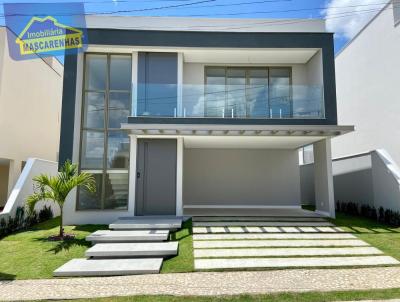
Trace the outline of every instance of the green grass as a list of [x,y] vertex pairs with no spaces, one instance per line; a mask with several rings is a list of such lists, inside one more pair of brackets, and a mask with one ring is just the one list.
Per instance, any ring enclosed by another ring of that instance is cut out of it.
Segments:
[[187,220],[189,221],[184,222],[181,229],[175,232],[170,235],[170,241],[179,241],[179,248],[177,256],[164,261],[162,266],[161,273],[193,272],[194,270],[193,243],[192,242],[192,220]]
[[[99,229],[107,229],[106,225],[66,226],[66,232],[76,234],[76,239],[64,242],[49,242],[46,237],[58,233],[58,219],[56,218],[36,226],[29,230],[10,235],[0,240],[0,279],[32,279],[51,278],[54,270],[73,258],[84,257],[85,250],[91,245],[85,241],[85,237],[92,232]],[[338,213],[336,219],[332,221],[340,227],[381,250],[386,254],[400,260],[400,228],[395,228],[380,224],[366,218],[356,217]],[[182,229],[170,235],[170,240],[179,240],[179,251],[177,256],[165,260],[161,269],[162,273],[194,272],[192,233],[192,223],[190,219],[184,223]]]
[[392,299],[400,297],[400,289],[391,289],[389,290],[350,291],[348,292],[320,292],[298,293],[286,293],[262,295],[250,295],[228,296],[193,297],[189,296],[184,297],[170,296],[145,296],[123,297],[116,297],[92,299],[87,299],[69,300],[72,302],[88,301],[89,302],[185,302],[189,301],[200,302],[225,302],[229,301],[238,302],[257,302],[261,301],[282,302],[288,301],[303,302],[318,302],[339,301],[381,299]]
[[392,227],[378,223],[370,219],[352,216],[340,213],[337,213],[336,218],[331,221],[346,231],[352,233],[356,236],[373,246],[381,250],[386,254],[392,256],[400,261],[400,227]]
[[37,225],[26,231],[22,231],[18,233],[10,235],[0,240],[0,279],[32,279],[51,278],[54,270],[68,261],[73,258],[84,257],[84,252],[91,244],[84,239],[87,235],[98,229],[106,229],[106,226],[96,225],[70,226],[65,226],[65,231],[76,235],[75,239],[62,242],[51,242],[47,240],[48,236],[58,234],[58,218],[55,218]]

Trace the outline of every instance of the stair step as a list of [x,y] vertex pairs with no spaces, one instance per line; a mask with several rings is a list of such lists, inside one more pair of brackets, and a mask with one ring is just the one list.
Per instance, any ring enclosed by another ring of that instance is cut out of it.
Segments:
[[89,276],[110,276],[125,275],[150,274],[159,273],[163,259],[161,258],[128,259],[87,259],[79,258],[77,259],[73,259],[68,262],[53,272],[53,275],[57,277]]
[[178,242],[161,242],[157,243],[109,243],[97,244],[90,248],[85,253],[86,257],[103,258],[136,257],[164,257],[177,255],[178,249]]
[[276,217],[258,216],[260,217],[254,216],[241,216],[237,217],[233,216],[217,217],[219,216],[210,217],[196,216],[192,218],[193,222],[216,222],[231,221],[229,222],[238,221],[260,221],[267,222],[265,221],[293,222],[325,222],[327,221],[323,218],[315,217]]
[[325,248],[317,247],[313,248],[308,247],[304,248],[251,248],[207,249],[194,249],[194,258],[217,258],[240,257],[271,257],[304,256],[337,256],[348,255],[346,256],[355,255],[376,255],[383,254],[381,251],[373,247],[345,247],[337,248],[323,247]]
[[213,248],[239,248],[272,247],[330,247],[334,246],[336,247],[345,246],[369,246],[366,242],[357,239],[331,240],[285,240],[281,239],[277,240],[270,239],[268,240],[222,240],[200,241],[193,241],[193,247],[202,249]]
[[329,222],[298,222],[266,221],[228,221],[222,222],[214,221],[216,222],[210,221],[212,222],[193,222],[193,227],[223,227],[228,226],[226,227],[233,226],[257,226],[264,227],[262,226],[287,227],[298,227],[298,226],[302,227],[309,226],[316,227],[335,226]]
[[195,269],[198,270],[223,269],[238,269],[261,268],[273,268],[296,267],[330,267],[353,266],[365,266],[388,265],[394,265],[399,264],[399,261],[389,256],[361,256],[359,257],[318,257],[282,258],[240,258],[218,259],[195,259]]
[[193,227],[193,234],[218,234],[251,233],[331,233],[344,232],[343,230],[337,227]]
[[133,242],[149,242],[164,241],[168,240],[169,230],[155,230],[121,231],[103,230],[99,230],[86,237],[86,241],[90,241],[93,243],[109,243],[128,242],[126,243]]
[[227,240],[240,239],[245,240],[252,239],[250,240],[259,239],[320,239],[353,239],[357,238],[352,234],[344,233],[247,233],[243,234],[193,234],[193,240]]
[[182,218],[149,218],[145,219],[145,218],[138,219],[132,218],[134,219],[120,219],[113,223],[109,225],[109,229],[120,230],[176,230],[181,228],[182,222]]

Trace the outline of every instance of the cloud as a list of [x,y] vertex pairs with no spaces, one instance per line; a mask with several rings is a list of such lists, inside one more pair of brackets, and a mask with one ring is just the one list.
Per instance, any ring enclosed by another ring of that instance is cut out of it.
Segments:
[[350,39],[356,35],[368,21],[375,16],[384,5],[382,0],[329,0],[326,6],[327,8],[321,12],[326,19],[326,24],[327,30],[335,33],[337,37]]

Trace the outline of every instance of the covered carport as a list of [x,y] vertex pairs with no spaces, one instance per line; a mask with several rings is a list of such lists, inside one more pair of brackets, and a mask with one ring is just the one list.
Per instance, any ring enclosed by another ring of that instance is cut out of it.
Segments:
[[[238,125],[149,123],[124,123],[123,128],[129,130],[131,139],[131,163],[136,161],[136,148],[138,139],[176,139],[176,215],[184,215],[255,216],[284,216],[303,212],[301,208],[300,177],[298,158],[298,148],[310,144],[314,144],[315,170],[315,179],[316,213],[331,217],[335,216],[330,142],[331,138],[353,130],[353,126],[299,125]],[[135,193],[133,179],[130,179],[130,201],[134,204]],[[132,170],[137,168],[131,164]]]

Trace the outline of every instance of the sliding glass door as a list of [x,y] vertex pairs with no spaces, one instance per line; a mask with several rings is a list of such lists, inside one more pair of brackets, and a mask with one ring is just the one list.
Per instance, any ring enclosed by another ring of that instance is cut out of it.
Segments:
[[292,113],[291,96],[291,67],[206,67],[205,72],[205,117],[212,117],[253,118],[278,118],[291,117]]

